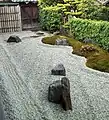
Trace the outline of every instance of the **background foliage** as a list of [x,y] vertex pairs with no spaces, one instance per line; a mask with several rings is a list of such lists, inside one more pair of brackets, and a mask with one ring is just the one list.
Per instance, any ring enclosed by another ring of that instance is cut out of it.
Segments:
[[[97,0],[39,0],[40,12],[40,21],[41,25],[44,30],[54,31],[59,30],[60,26],[61,25],[65,23],[65,22],[69,20],[69,15],[70,17],[70,18],[74,16],[77,18],[79,18],[77,17],[85,19],[100,20],[109,21],[109,7],[103,6],[98,3]],[[63,19],[64,18],[66,19]]]
[[94,40],[96,42],[94,43],[100,44],[98,45],[104,48],[104,49],[109,50],[109,22],[103,21],[97,21],[84,19],[76,18],[75,19],[71,19],[69,22],[64,25],[64,28],[72,33],[77,40],[83,40],[89,38]]
[[42,27],[43,30],[47,30],[52,32],[58,30],[59,30],[61,22],[61,14],[57,12],[59,11],[50,11],[43,9],[41,9],[40,12],[40,23]]

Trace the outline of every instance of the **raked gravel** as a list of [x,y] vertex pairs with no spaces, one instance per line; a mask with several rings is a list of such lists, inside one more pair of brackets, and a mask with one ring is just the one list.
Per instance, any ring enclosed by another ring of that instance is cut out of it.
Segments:
[[[1,100],[3,107],[6,120],[109,120],[109,74],[101,72],[87,68],[85,64],[86,60],[85,58],[72,54],[72,48],[67,46],[55,46],[44,44],[40,40],[45,36],[33,37],[29,36],[36,36],[37,33],[29,31],[22,31],[24,32],[12,33],[12,34],[17,35],[23,40],[19,43],[6,43],[7,39],[11,34],[0,34],[0,90]],[[71,95],[72,105],[73,111],[64,111],[60,105],[49,102],[47,98],[49,83],[50,85],[53,81],[60,80],[62,76],[57,76],[51,75],[51,70],[57,63],[61,63],[65,66],[68,79],[69,77],[71,88]],[[46,32],[45,35],[49,35]]]

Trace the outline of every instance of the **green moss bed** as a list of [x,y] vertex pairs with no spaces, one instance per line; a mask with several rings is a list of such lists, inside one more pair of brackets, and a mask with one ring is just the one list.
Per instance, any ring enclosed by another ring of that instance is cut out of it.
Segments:
[[[46,37],[42,39],[42,42],[46,44],[56,45],[55,44],[56,40],[59,38],[65,38],[67,41],[70,47],[71,46],[72,46],[73,52],[72,53],[77,55],[84,56],[86,58],[87,58],[86,66],[90,67],[90,68],[98,70],[104,72],[109,72],[109,53],[96,45],[91,44],[87,44],[79,41],[77,40],[75,40],[71,38],[64,36],[56,35],[54,36]],[[95,51],[84,51],[86,52],[81,51],[82,46],[86,46],[86,45],[90,46],[94,46],[92,47],[95,48]]]

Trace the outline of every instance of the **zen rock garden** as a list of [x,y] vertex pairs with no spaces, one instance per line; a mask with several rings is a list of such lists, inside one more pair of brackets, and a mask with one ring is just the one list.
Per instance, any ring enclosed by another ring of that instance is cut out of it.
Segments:
[[[5,35],[5,34],[0,35],[0,43],[1,41],[0,48],[0,79],[1,103],[3,106],[3,110],[6,116],[6,120],[67,120],[100,120],[103,118],[104,120],[108,119],[107,117],[109,114],[109,105],[107,101],[109,100],[108,95],[109,97],[109,74],[104,72],[104,73],[87,68],[85,64],[87,58],[87,63],[92,61],[92,59],[97,60],[100,65],[100,61],[105,58],[104,54],[103,57],[101,53],[105,54],[101,49],[91,44],[82,43],[74,39],[63,36],[52,36],[45,33],[45,37],[32,37],[37,35],[37,33],[28,31],[23,31],[20,33],[13,34],[21,38],[21,42],[18,43],[14,42],[10,43],[6,43],[11,33]],[[61,45],[56,46],[54,42],[58,39],[66,39],[70,46],[59,46]],[[86,59],[81,56],[77,56],[80,52],[82,55],[86,55]],[[106,53],[107,58],[109,53]],[[76,55],[74,54],[79,53]],[[52,64],[57,63],[54,65]]]
[[[50,85],[48,91],[48,100],[51,102],[58,104],[60,104],[65,111],[70,110],[72,110],[72,106],[70,94],[70,83],[68,78],[67,77],[63,77],[61,80],[55,81],[51,84]],[[51,74],[54,75],[66,76],[66,72],[65,68],[63,64],[58,64],[51,70]],[[17,42],[15,43],[21,42],[21,40],[18,36],[14,35],[13,35],[9,37],[7,41],[8,43],[11,42]],[[68,45],[67,40],[65,39],[57,39],[56,41],[56,45]]]
[[[61,80],[55,81],[51,84],[50,85],[48,91],[48,99],[49,101],[54,103],[59,104],[61,105],[63,109],[67,111],[68,110],[72,110],[72,106],[70,94],[70,83],[68,78],[67,77],[63,77]],[[51,74],[54,75],[61,75],[65,76],[66,74],[66,72],[63,64],[59,64],[57,65],[51,70]]]

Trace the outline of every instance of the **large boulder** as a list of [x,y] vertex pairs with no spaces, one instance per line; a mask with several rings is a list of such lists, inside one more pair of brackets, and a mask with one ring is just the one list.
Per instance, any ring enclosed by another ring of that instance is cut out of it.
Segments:
[[13,35],[9,37],[7,41],[8,42],[17,42],[15,43],[21,42],[21,40],[18,36],[14,35]]
[[60,102],[60,100],[62,92],[62,88],[61,81],[59,80],[57,81],[56,81],[51,84],[50,84],[48,92],[48,99],[51,103],[52,102],[59,104]]
[[66,74],[65,68],[63,64],[59,64],[57,65],[51,70],[51,74],[54,75],[61,75],[65,76]]
[[69,46],[68,45],[67,39],[63,38],[59,38],[61,39],[57,39],[55,43],[57,45]]
[[48,99],[49,101],[54,103],[61,104],[62,108],[65,110],[72,110],[72,106],[70,94],[70,86],[69,79],[65,77],[64,76],[61,80],[60,82],[60,80],[56,81],[51,84],[50,84],[48,92]]

